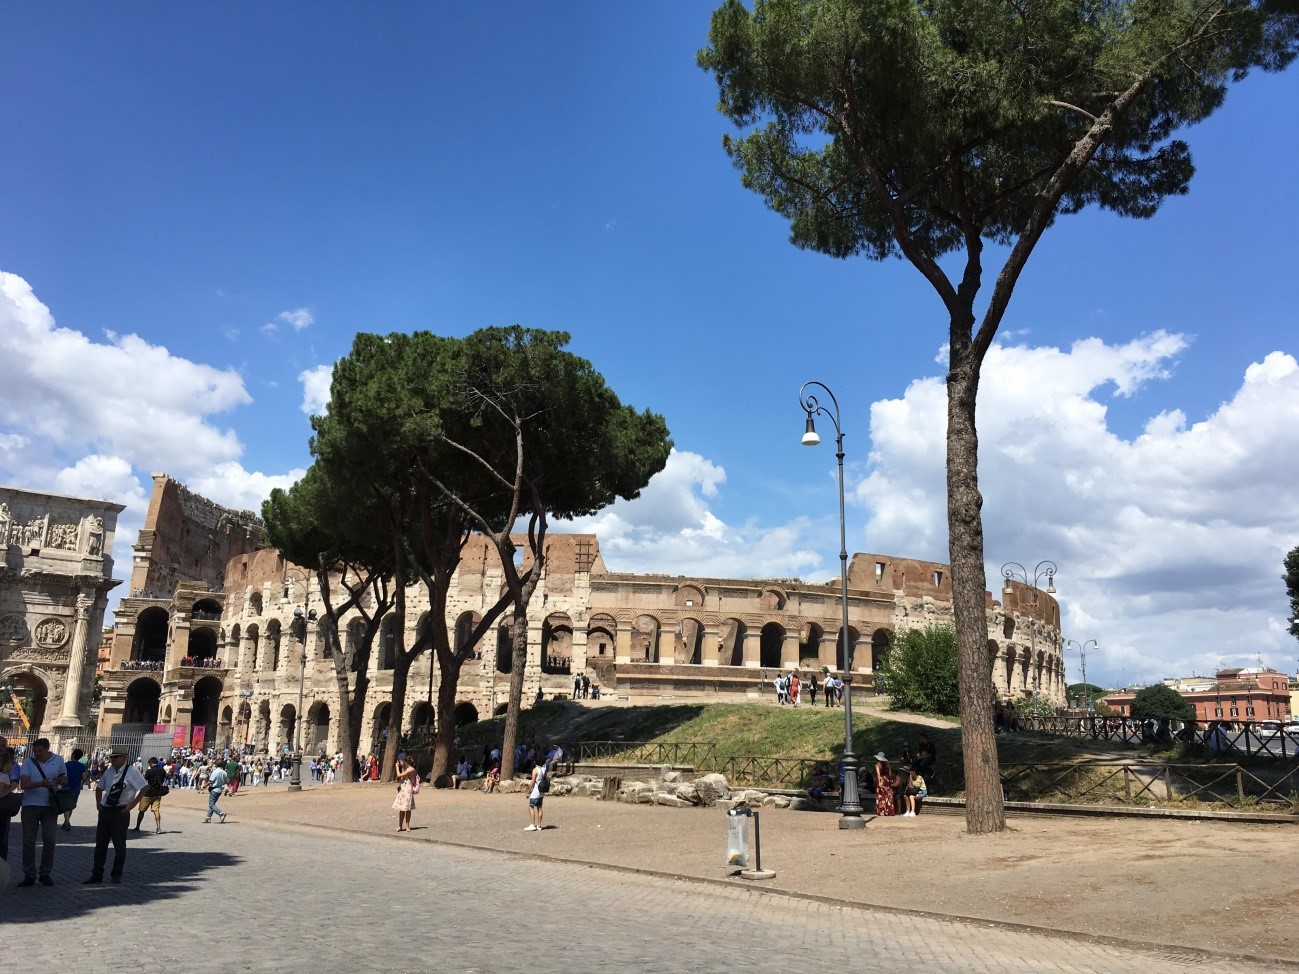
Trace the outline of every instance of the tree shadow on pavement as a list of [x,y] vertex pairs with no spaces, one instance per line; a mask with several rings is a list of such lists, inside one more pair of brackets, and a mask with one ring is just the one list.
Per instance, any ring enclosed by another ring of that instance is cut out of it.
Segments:
[[[106,874],[103,885],[85,887],[81,882],[91,874],[95,831],[94,827],[75,824],[71,832],[60,831],[52,876],[56,886],[20,889],[15,885],[22,877],[22,845],[20,829],[14,828],[10,835],[9,862],[11,873],[9,889],[0,890],[0,913],[7,924],[32,924],[92,915],[100,909],[128,904],[140,905],[177,899],[200,885],[205,874],[242,863],[242,856],[219,850],[192,851],[145,845],[143,832],[129,840],[122,884],[112,884]],[[112,867],[113,852],[110,846],[106,871]],[[156,838],[150,830],[147,839]]]

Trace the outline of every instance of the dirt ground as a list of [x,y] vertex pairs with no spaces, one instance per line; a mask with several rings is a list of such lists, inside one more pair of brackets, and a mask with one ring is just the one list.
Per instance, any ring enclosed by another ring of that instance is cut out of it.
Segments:
[[[1299,939],[1295,931],[1299,894],[1299,837],[1296,826],[1026,815],[1012,815],[1005,833],[979,837],[965,834],[963,813],[934,811],[913,819],[872,817],[863,831],[840,831],[837,814],[769,809],[761,813],[762,865],[778,875],[755,886],[839,901],[1036,926],[1080,935],[1205,949],[1232,955],[1299,961]],[[587,798],[553,797],[545,804],[546,831],[526,834],[527,812],[524,796],[426,789],[418,797],[412,834],[391,837],[404,843],[439,842],[716,881],[743,883],[725,863],[725,812],[720,809],[681,809],[602,802]],[[309,786],[294,796],[279,788],[247,790],[229,800],[227,830],[245,825],[305,825],[382,834],[395,831],[391,786],[376,784]],[[167,798],[166,826],[183,828],[187,817],[197,821],[203,805],[195,792],[176,792]],[[222,840],[234,852],[238,839],[223,833]]]

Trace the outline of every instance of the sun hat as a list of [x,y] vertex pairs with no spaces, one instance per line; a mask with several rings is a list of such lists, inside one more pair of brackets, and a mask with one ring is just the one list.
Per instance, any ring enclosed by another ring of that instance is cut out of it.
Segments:
[[875,761],[887,761],[886,755],[882,752],[877,752],[874,756]]

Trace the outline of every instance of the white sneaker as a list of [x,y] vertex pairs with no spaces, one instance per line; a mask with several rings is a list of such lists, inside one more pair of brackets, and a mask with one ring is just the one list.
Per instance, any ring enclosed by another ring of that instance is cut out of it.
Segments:
[[524,831],[537,831],[539,830],[538,826],[530,824],[524,828]]

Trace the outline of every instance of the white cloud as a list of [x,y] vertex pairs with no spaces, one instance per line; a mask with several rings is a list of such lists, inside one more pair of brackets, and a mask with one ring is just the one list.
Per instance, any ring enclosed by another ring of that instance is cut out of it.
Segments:
[[302,471],[275,476],[247,470],[238,462],[244,448],[234,431],[214,425],[211,418],[253,402],[239,374],[181,358],[136,336],[108,332],[100,343],[77,331],[59,326],[22,277],[0,271],[0,358],[6,365],[0,388],[0,481],[28,488],[112,500],[129,506],[120,517],[114,554],[119,575],[131,565],[131,548],[145,515],[153,471],[166,471],[220,504],[257,510],[271,487],[291,484]]
[[326,411],[330,399],[333,365],[320,365],[299,373],[298,380],[303,384],[303,399],[300,409],[308,416],[323,415]]
[[274,320],[263,325],[260,329],[263,333],[269,336],[275,334],[281,325],[286,325],[290,327],[296,332],[300,332],[314,323],[314,316],[308,308],[300,307],[281,311]]
[[609,570],[617,572],[650,572],[711,577],[795,577],[821,564],[822,557],[811,545],[813,525],[802,517],[785,525],[765,527],[752,523],[729,525],[713,514],[706,499],[717,498],[726,479],[725,470],[698,454],[673,449],[663,470],[651,480],[636,501],[619,501],[591,517],[555,525],[556,530],[590,531],[598,534],[601,553]]
[[[1293,662],[1294,641],[1273,623],[1286,608],[1279,576],[1283,554],[1299,540],[1299,497],[1292,488],[1299,475],[1299,363],[1280,351],[1249,367],[1238,392],[1211,415],[1191,424],[1180,410],[1152,416],[1139,434],[1127,440],[1111,431],[1102,392],[1135,398],[1148,383],[1165,378],[1189,344],[1183,336],[1157,332],[1118,346],[1088,338],[1069,349],[999,345],[991,349],[983,373],[979,407],[980,485],[984,497],[985,545],[991,588],[1004,561],[1055,560],[1066,636],[1099,640],[1103,649],[1089,658],[1089,677],[1134,681],[1262,659],[1284,669]],[[873,406],[871,471],[855,486],[855,498],[872,511],[867,532],[873,549],[946,561],[944,473],[945,391],[940,377],[915,380],[901,398]]]

